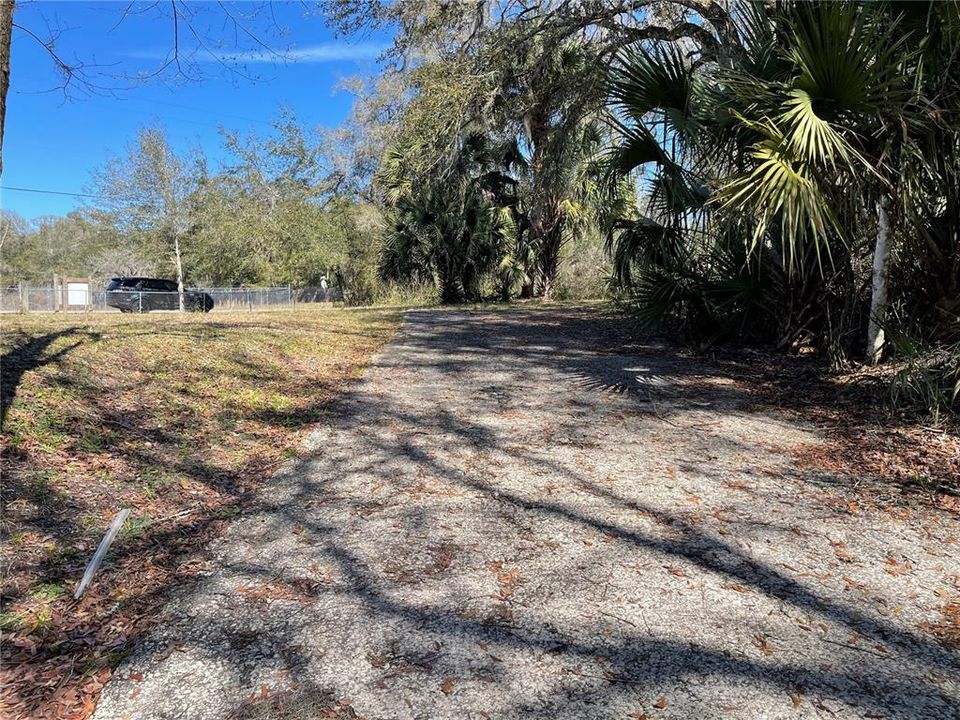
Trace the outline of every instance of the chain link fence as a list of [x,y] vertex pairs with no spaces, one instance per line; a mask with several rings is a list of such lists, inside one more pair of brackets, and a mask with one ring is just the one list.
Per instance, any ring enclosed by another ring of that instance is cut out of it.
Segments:
[[[0,313],[64,312],[64,304],[67,312],[132,312],[175,311],[179,310],[179,293],[127,290],[109,292],[101,289],[84,292],[78,299],[64,294],[52,286],[40,287],[23,284],[0,285]],[[196,311],[249,311],[292,307],[303,304],[328,303],[342,300],[342,294],[338,289],[317,287],[311,288],[270,287],[266,288],[189,288],[184,293],[185,309]]]

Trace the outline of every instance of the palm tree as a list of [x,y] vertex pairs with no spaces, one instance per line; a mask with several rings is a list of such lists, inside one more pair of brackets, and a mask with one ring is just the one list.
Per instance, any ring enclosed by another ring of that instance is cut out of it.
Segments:
[[[598,209],[591,161],[601,146],[598,108],[602,107],[604,89],[599,81],[600,46],[585,38],[569,39],[554,46],[535,36],[510,44],[500,61],[504,63],[492,108],[480,110],[487,122],[512,134],[524,160],[520,181],[520,194],[524,201],[526,225],[525,250],[536,259],[520,294],[549,298],[553,291],[563,249],[594,218]],[[506,37],[527,35],[522,25],[512,26]]]
[[515,256],[518,241],[519,207],[515,192],[516,181],[508,173],[513,151],[506,145],[495,146],[483,135],[471,133],[462,140],[453,160],[442,175],[417,182],[405,166],[407,156],[413,149],[395,148],[388,154],[380,175],[392,211],[391,224],[385,235],[380,267],[383,279],[409,279],[435,282],[441,302],[450,303],[481,300],[481,283],[484,277],[510,266],[504,259]]
[[[633,174],[643,179],[650,192],[643,213],[621,219],[612,229],[610,247],[621,282],[634,283],[640,300],[651,312],[685,317],[705,315],[711,322],[741,314],[747,306],[791,327],[780,341],[798,337],[798,329],[822,337],[837,332],[835,299],[841,300],[841,316],[857,317],[857,271],[873,245],[874,282],[870,353],[875,355],[877,329],[882,327],[892,225],[905,221],[918,183],[898,183],[915,144],[934,124],[920,75],[924,68],[924,44],[888,6],[845,3],[778,4],[772,7],[744,2],[731,10],[736,30],[736,46],[727,48],[725,64],[689,62],[677,45],[634,46],[623,52],[611,78],[611,95],[621,138],[607,159],[613,175]],[[931,5],[926,26],[946,23],[947,12]],[[869,243],[865,228],[876,227],[875,242]],[[927,166],[918,177],[931,175]]]

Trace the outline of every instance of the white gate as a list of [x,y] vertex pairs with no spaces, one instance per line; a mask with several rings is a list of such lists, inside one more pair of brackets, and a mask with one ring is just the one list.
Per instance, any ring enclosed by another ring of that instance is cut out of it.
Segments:
[[67,304],[71,307],[85,307],[89,305],[91,300],[89,282],[67,282]]

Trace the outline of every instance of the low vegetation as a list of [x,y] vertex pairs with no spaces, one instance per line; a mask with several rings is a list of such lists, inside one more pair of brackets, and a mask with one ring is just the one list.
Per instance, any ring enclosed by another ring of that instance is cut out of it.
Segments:
[[[5,319],[3,339],[3,627],[5,634],[1,703],[13,717],[69,717],[88,706],[132,640],[147,628],[170,583],[196,572],[197,564],[182,565],[186,554],[217,533],[224,520],[242,511],[249,492],[287,458],[294,456],[304,431],[323,419],[329,400],[353,378],[398,325],[400,312],[383,310],[304,310],[205,316],[33,316]],[[133,511],[92,586],[78,603],[71,598],[77,582],[113,515],[123,507]]]

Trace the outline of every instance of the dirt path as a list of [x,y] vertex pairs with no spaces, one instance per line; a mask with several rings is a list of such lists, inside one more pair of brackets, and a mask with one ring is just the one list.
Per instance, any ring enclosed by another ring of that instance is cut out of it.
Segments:
[[209,574],[170,603],[162,628],[124,662],[104,691],[95,718],[347,717],[386,718],[931,718],[960,718],[960,657],[938,645],[917,626],[933,620],[960,573],[957,519],[938,515],[926,523],[904,522],[890,513],[851,512],[828,481],[807,477],[783,448],[817,440],[812,431],[755,408],[739,386],[691,362],[649,347],[628,355],[616,352],[615,321],[596,311],[515,311],[503,313],[416,312],[325,428],[312,436],[309,456],[287,468],[262,495],[259,510],[244,517],[209,552]]

